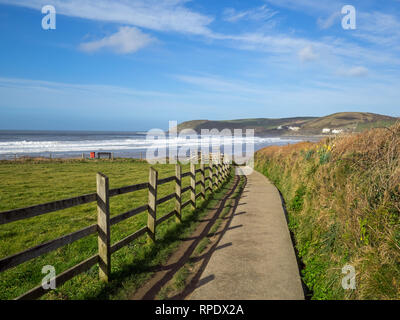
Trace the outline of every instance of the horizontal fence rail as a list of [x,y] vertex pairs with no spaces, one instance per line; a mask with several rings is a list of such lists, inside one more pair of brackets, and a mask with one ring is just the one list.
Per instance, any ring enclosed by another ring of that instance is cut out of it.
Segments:
[[148,210],[148,205],[143,205],[143,206],[135,208],[135,209],[129,211],[113,217],[110,220],[110,225],[112,225],[116,224],[133,216]]
[[16,221],[33,217],[57,211],[62,210],[96,201],[97,197],[96,193],[84,195],[72,198],[56,201],[29,207],[18,209],[8,211],[0,213],[0,225],[10,223]]
[[[99,257],[97,254],[85,260],[55,277],[55,280],[58,285],[61,285],[67,281],[80,274],[86,271],[99,262]],[[48,290],[39,285],[26,293],[18,297],[16,300],[30,300],[39,298],[48,292]]]
[[173,181],[177,180],[176,179],[176,177],[174,176],[170,176],[172,177],[168,177],[157,181],[157,184],[160,185]]
[[124,187],[115,189],[109,190],[109,196],[111,197],[128,193],[145,189],[149,188],[148,187],[148,183],[140,183],[142,184],[138,184]]
[[[0,213],[0,225],[9,223],[90,203],[97,202],[98,220],[96,224],[84,228],[4,258],[0,259],[0,272],[2,272],[91,235],[98,233],[98,253],[65,271],[55,277],[56,283],[60,285],[99,263],[99,278],[103,281],[108,281],[111,274],[111,255],[140,237],[147,234],[150,241],[156,241],[155,237],[157,226],[175,215],[178,223],[182,219],[182,210],[189,205],[196,210],[196,200],[201,196],[204,200],[207,192],[213,192],[220,187],[223,181],[228,177],[231,166],[225,161],[223,156],[219,156],[217,161],[210,161],[209,166],[200,165],[200,168],[196,169],[194,164],[190,163],[190,171],[182,173],[181,164],[176,164],[175,175],[159,179],[156,169],[150,168],[148,182],[113,189],[109,189],[108,177],[100,173],[97,174],[97,192],[67,199],[50,202],[29,207],[7,211]],[[147,189],[149,194],[148,204],[143,205],[118,215],[110,217],[110,198],[116,196],[134,192]],[[145,211],[149,212],[147,225],[119,241],[111,245],[110,236],[110,227]],[[21,295],[16,299],[37,299],[49,291],[40,285]],[[175,209],[161,217],[157,217],[157,206],[175,198]],[[175,181],[175,192],[160,198],[156,197],[158,186]],[[190,190],[190,199],[182,204],[182,194]],[[182,189],[182,180],[186,177],[190,177],[190,185]],[[196,186],[201,186],[201,191],[196,194]],[[196,176],[200,172],[200,180],[196,182]]]

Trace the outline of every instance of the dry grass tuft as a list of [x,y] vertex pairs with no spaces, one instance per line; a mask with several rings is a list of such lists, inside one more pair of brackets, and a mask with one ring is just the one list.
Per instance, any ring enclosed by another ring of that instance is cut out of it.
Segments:
[[[314,299],[400,299],[400,122],[393,126],[388,128],[374,129],[355,135],[344,135],[328,138],[318,143],[300,143],[295,145],[265,148],[256,153],[256,168],[270,178],[279,187],[288,205],[290,226],[295,235],[299,252],[306,266],[303,272],[305,281],[314,292]],[[357,289],[348,291],[341,288],[341,269],[347,263],[355,267],[357,274]]]

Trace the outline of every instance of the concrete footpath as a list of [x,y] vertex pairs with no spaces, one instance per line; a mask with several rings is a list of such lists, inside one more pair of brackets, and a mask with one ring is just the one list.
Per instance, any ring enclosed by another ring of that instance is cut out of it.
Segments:
[[[247,177],[247,184],[237,207],[229,228],[219,243],[220,250],[215,251],[200,278],[198,286],[188,298],[192,299],[205,300],[225,299],[229,300],[270,299],[282,299],[297,300],[304,299],[304,295],[296,259],[278,190],[270,183],[266,177],[255,171]],[[214,279],[211,281],[204,281],[204,279]]]

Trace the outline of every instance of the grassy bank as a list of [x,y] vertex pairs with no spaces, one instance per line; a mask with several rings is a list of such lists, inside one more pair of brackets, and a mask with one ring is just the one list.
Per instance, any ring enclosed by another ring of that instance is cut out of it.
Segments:
[[[357,135],[343,136],[327,139],[319,143],[300,143],[295,145],[279,147],[268,147],[256,153],[256,169],[266,175],[280,190],[285,200],[289,217],[289,226],[294,234],[299,255],[306,266],[302,272],[305,283],[313,292],[313,299],[400,299],[400,123],[387,129],[373,129]],[[342,268],[347,264],[354,266],[356,273],[356,290],[346,290],[342,289]]]
[[[92,161],[66,160],[40,161],[0,162],[0,211],[8,210],[71,197],[96,191],[96,173],[100,171],[109,177],[111,189],[148,181],[149,163],[136,160],[121,159],[113,161],[96,160]],[[202,208],[193,213],[188,205],[183,212],[184,220],[181,225],[176,225],[174,218],[159,226],[157,232],[158,243],[154,245],[147,244],[145,236],[112,255],[112,268],[113,280],[107,285],[98,281],[98,270],[97,265],[43,297],[53,299],[101,299],[123,298],[137,287],[151,275],[151,267],[165,260],[179,242],[179,235],[191,230],[197,214],[205,210],[210,198],[205,201],[198,199],[198,206]],[[0,226],[0,258],[22,251],[36,245],[96,223],[97,219],[96,203],[92,203],[73,208]],[[97,252],[97,237],[93,235],[78,241],[0,274],[0,299],[9,299],[14,298],[41,283],[43,276],[41,270],[44,265],[53,265],[58,274]],[[144,190],[110,198],[111,217],[147,203],[148,191]],[[147,213],[145,212],[111,227],[111,238],[112,244],[146,225]],[[159,179],[176,174],[174,165],[157,165],[153,166],[159,171]],[[162,216],[174,209],[174,199],[158,206],[158,215]],[[159,198],[175,191],[173,182],[159,187]],[[183,187],[190,185],[189,176],[183,179]],[[184,193],[183,201],[189,200],[189,193]],[[183,166],[183,172],[189,171],[188,166]]]

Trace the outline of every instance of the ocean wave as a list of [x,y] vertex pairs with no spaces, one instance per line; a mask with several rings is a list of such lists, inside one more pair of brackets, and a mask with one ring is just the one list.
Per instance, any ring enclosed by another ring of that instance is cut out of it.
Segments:
[[206,136],[201,139],[198,137],[192,137],[184,138],[180,137],[156,139],[152,140],[140,139],[121,139],[99,140],[66,141],[62,140],[34,141],[27,140],[15,141],[4,141],[0,142],[0,154],[28,154],[32,153],[61,152],[76,152],[105,151],[132,150],[145,149],[150,147],[159,148],[170,145],[179,147],[184,146],[193,146],[207,144],[213,146],[223,145],[227,143],[231,143],[236,144],[240,143],[268,144],[280,144],[294,142],[290,139],[251,137],[224,137]]

